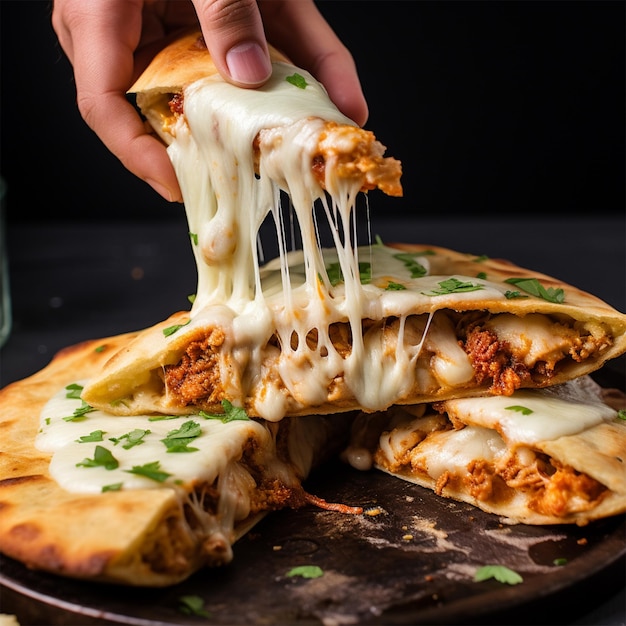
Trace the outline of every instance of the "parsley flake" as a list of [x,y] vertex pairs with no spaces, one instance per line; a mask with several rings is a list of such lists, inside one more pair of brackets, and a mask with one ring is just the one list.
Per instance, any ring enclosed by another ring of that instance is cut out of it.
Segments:
[[96,409],[92,407],[85,402],[81,401],[82,402],[81,406],[74,411],[72,415],[63,418],[64,421],[81,421],[85,418],[86,414],[95,411]]
[[286,573],[286,577],[294,577],[298,576],[303,578],[307,578],[311,579],[316,578],[323,576],[323,570],[319,566],[311,565],[303,565],[294,567]]
[[400,260],[409,271],[411,275],[411,278],[419,278],[425,276],[427,273],[427,269],[415,259],[418,256],[422,256],[428,254],[428,251],[421,253],[422,252],[414,253],[398,253],[393,255],[396,259]]
[[523,578],[516,572],[502,565],[487,565],[478,569],[475,574],[474,579],[475,582],[481,582],[491,578],[493,578],[499,582],[506,584],[513,585],[523,582]]
[[438,283],[440,288],[423,294],[431,296],[447,295],[455,293],[461,293],[475,291],[483,289],[483,285],[470,282],[461,281],[453,277],[450,278]]
[[157,482],[163,482],[172,475],[161,470],[159,460],[154,462],[147,463],[141,466],[134,466],[129,470],[124,470],[128,473],[143,476]]
[[529,415],[533,413],[534,412],[530,409],[526,407],[519,405],[514,405],[506,407],[505,406],[505,410],[509,410],[518,412],[524,415]]
[[385,289],[387,291],[396,291],[405,290],[407,289],[405,285],[390,280]]
[[167,337],[175,333],[181,328],[187,325],[191,322],[191,319],[187,320],[189,321],[183,323],[170,326],[163,329],[163,335]]
[[[326,269],[329,280],[332,286],[335,286],[345,280],[339,263],[335,263],[331,263]],[[359,277],[361,284],[369,284],[371,281],[371,264],[368,262],[359,262]]]
[[130,449],[135,446],[144,443],[144,438],[152,431],[141,429],[135,429],[117,438],[112,437],[108,439],[117,445],[123,441],[126,440],[122,447],[122,448],[126,449]]
[[547,289],[535,278],[514,278],[505,279],[504,282],[515,285],[520,289],[532,295],[553,303],[563,303],[565,298],[565,294],[563,289],[550,287]]
[[179,598],[181,612],[188,615],[193,615],[207,618],[211,617],[210,613],[204,608],[205,604],[203,599],[201,597],[194,595],[187,595]]
[[506,299],[511,299],[528,298],[529,296],[521,294],[522,293],[518,291],[514,291],[506,290],[504,294]]
[[225,423],[238,420],[248,420],[250,419],[244,409],[239,407],[234,406],[231,402],[225,399],[221,403],[224,410],[224,414],[212,414],[202,411],[198,412],[200,416],[206,419],[218,419]]
[[95,430],[88,435],[84,435],[75,441],[79,443],[99,442],[103,440],[104,431],[100,430]]
[[102,446],[96,445],[93,459],[85,458],[83,461],[76,464],[77,467],[84,467],[88,468],[99,467],[103,467],[107,470],[113,470],[118,468],[119,464],[110,451]]
[[626,409],[621,409],[617,411],[617,416],[619,419],[626,420]]
[[117,483],[110,484],[108,485],[104,485],[101,490],[102,493],[117,491],[121,491],[123,485],[122,481]]
[[76,383],[66,385],[65,389],[67,390],[66,398],[71,399],[76,399],[80,401],[81,397],[80,395],[84,387]]
[[189,447],[189,444],[195,439],[201,435],[201,426],[196,422],[191,420],[186,422],[178,429],[170,431],[165,438],[161,440],[166,447],[168,453],[183,453],[196,451],[199,449],[194,447]]
[[294,74],[287,76],[285,79],[287,82],[301,89],[305,89],[307,85],[306,79],[302,75],[298,73],[294,73]]

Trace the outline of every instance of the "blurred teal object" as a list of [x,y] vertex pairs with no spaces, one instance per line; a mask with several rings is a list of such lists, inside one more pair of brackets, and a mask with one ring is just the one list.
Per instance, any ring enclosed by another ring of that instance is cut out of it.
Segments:
[[7,243],[6,232],[6,195],[7,187],[4,179],[0,177],[0,295],[1,299],[0,306],[0,347],[4,345],[10,333],[11,327],[11,304],[8,265]]

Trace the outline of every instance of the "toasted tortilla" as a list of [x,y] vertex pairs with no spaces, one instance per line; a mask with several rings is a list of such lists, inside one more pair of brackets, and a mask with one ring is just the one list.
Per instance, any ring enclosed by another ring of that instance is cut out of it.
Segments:
[[[183,580],[201,567],[222,565],[232,559],[232,545],[270,510],[301,506],[312,500],[300,486],[313,464],[333,452],[348,424],[319,419],[285,421],[279,426],[250,420],[223,421],[196,415],[193,419],[204,434],[186,442],[191,450],[166,454],[162,440],[193,420],[171,419],[151,421],[146,417],[125,418],[90,410],[81,414],[82,403],[75,390],[101,367],[110,354],[133,339],[133,333],[75,345],[60,352],[46,368],[29,378],[10,385],[0,391],[0,551],[30,567],[70,577],[140,586],[167,586]],[[147,465],[159,458],[157,470],[170,474],[163,482],[131,472],[134,467]],[[114,469],[88,465],[98,457],[96,446],[108,451],[120,464]]]
[[548,389],[516,391],[511,397],[458,398],[434,404],[392,408],[387,412],[360,416],[355,421],[350,445],[343,456],[358,469],[376,468],[396,477],[430,489],[440,496],[469,503],[487,512],[501,516],[506,523],[522,523],[534,525],[561,524],[585,525],[592,521],[626,512],[626,421],[618,415],[618,409],[626,409],[626,395],[613,389],[610,396],[589,377],[583,377]]

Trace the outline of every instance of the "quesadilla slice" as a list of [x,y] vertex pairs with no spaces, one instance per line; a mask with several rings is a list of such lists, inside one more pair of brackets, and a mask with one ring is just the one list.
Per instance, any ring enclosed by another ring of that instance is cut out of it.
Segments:
[[626,512],[626,398],[623,393],[614,393],[612,398],[588,376],[547,389],[515,391],[510,397],[494,396],[454,399],[436,403],[393,408],[386,412],[362,414],[355,420],[350,445],[342,456],[354,466],[364,470],[374,467],[399,478],[430,489],[440,496],[469,503],[487,512],[499,515],[507,522],[541,525],[574,523],[584,525],[594,520]]
[[120,417],[91,408],[80,399],[81,386],[96,372],[109,353],[132,339],[132,335],[121,335],[64,349],[43,371],[0,390],[0,429],[2,444],[0,458],[0,551],[32,568],[77,578],[144,586],[163,586],[180,582],[202,567],[223,565],[232,559],[232,545],[270,510],[312,504],[325,507],[325,502],[306,493],[301,484],[313,466],[330,454],[344,441],[349,421],[312,417],[273,424],[249,419],[242,410],[224,402],[218,414],[197,413],[183,418],[169,415]]
[[381,243],[356,249],[357,265],[346,270],[356,274],[356,280],[347,280],[337,250],[323,249],[313,282],[304,252],[292,252],[263,266],[255,299],[240,312],[226,305],[209,305],[179,314],[141,333],[106,363],[100,373],[86,386],[82,397],[90,404],[121,414],[141,412],[171,412],[182,414],[199,410],[216,410],[224,397],[232,399],[252,415],[274,420],[286,416],[354,410],[379,411],[396,404],[414,404],[485,394],[508,396],[518,389],[548,387],[592,372],[626,350],[626,316],[590,294],[542,274],[501,261],[424,245],[386,246]]

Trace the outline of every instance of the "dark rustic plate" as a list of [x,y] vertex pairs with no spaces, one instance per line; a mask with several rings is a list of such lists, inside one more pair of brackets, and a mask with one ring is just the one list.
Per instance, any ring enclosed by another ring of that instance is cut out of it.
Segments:
[[[279,624],[339,626],[345,624],[466,624],[542,623],[548,610],[551,624],[565,623],[624,586],[626,547],[626,516],[622,515],[581,527],[506,525],[496,516],[483,513],[469,505],[439,498],[429,491],[378,472],[359,472],[338,462],[315,474],[307,485],[309,491],[329,501],[379,508],[379,515],[348,515],[310,507],[296,511],[287,510],[271,514],[235,546],[235,559],[228,567],[200,572],[183,583],[163,590],[130,588],[77,581],[29,570],[14,560],[2,558],[0,580],[3,586],[2,611],[18,614],[21,624],[123,624],[153,626],[176,624]],[[487,564],[503,564],[522,575],[523,583],[512,586],[492,580],[474,582],[475,569]],[[181,611],[182,596],[201,596],[208,617],[190,616]],[[289,577],[288,572],[297,565],[317,565],[324,572],[320,578]]]

